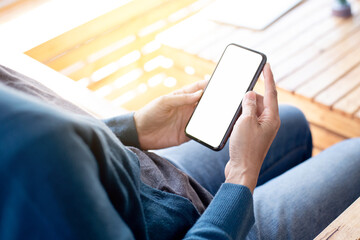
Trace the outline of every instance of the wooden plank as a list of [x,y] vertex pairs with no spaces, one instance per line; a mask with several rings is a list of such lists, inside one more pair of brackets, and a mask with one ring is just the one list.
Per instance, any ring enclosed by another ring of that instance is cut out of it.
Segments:
[[315,1],[314,0],[310,1],[309,0],[303,2],[293,10],[287,14],[283,16],[269,27],[264,30],[266,31],[256,32],[260,34],[253,39],[252,39],[248,46],[250,46],[254,48],[258,48],[267,43],[269,39],[280,38],[279,34],[281,35],[293,28],[295,26],[302,23],[306,19],[311,18],[319,13],[323,9],[327,7],[328,1],[321,0]]
[[92,73],[109,64],[120,59],[122,57],[136,50],[140,49],[147,43],[154,39],[156,35],[156,33],[155,33],[148,36],[141,38],[139,38],[135,41],[117,50],[115,50],[108,54],[92,62],[86,61],[81,61],[83,62],[87,62],[82,68],[78,69],[68,75],[70,77],[75,81],[85,77],[89,77]]
[[207,50],[212,47],[212,45],[220,40],[226,36],[234,30],[234,27],[223,25],[218,24],[214,26],[216,27],[215,28],[208,32],[195,42],[193,42],[188,46],[184,48],[185,51],[192,54],[198,54],[202,51]]
[[[74,69],[74,71],[68,73],[67,75],[76,81],[82,78],[86,77],[90,77],[92,73],[109,64],[118,60],[122,57],[138,49],[139,49],[137,45],[142,43],[138,41],[131,43],[125,47],[121,48],[117,50],[113,51],[107,55],[93,62],[85,61],[81,61],[79,62],[83,63],[82,67],[78,69]],[[64,69],[59,70],[63,72]],[[50,63],[49,66],[51,65]]]
[[[240,45],[249,46],[245,42],[249,37],[249,30],[246,30],[237,28],[233,31],[227,36],[217,41],[213,41],[211,46],[208,46],[208,48],[201,50],[197,55],[202,58],[208,60],[215,62],[217,62],[219,59],[226,46],[231,43],[235,43]],[[256,35],[256,33],[252,33],[252,34]]]
[[[60,54],[59,56],[49,59],[43,62],[52,68],[59,71],[76,62],[82,60],[86,60],[88,56],[115,42],[125,38],[133,33],[133,31],[129,29],[122,29],[124,30],[119,29],[115,30],[110,33],[103,36],[100,36],[86,44],[79,45],[79,47],[66,51],[65,54]],[[42,44],[46,45],[47,43]]]
[[69,31],[68,32],[53,39],[26,52],[26,54],[37,59],[38,61],[45,62],[53,58],[70,49],[75,48],[90,39],[95,39],[100,35],[117,28],[124,23],[124,27],[129,20],[130,19],[134,19],[145,14],[163,4],[167,1],[172,1],[170,0],[154,0],[150,1],[144,0],[137,0],[129,3],[78,27]]
[[275,52],[271,50],[268,54],[274,67],[275,66],[284,61],[287,61],[288,58],[293,55],[304,50],[308,46],[318,39],[325,35],[333,29],[337,27],[342,21],[338,18],[326,18],[326,19],[310,27],[305,31],[297,35],[296,40],[291,41],[283,45],[281,49],[280,49]]
[[359,24],[360,16],[359,12],[360,10],[360,6],[356,4],[355,6],[352,6],[352,12],[353,16],[351,18],[343,19],[342,23],[337,27],[335,28],[328,34],[321,39],[317,39],[313,44],[319,48],[322,49],[327,49],[340,37],[346,35],[351,32],[359,28],[360,22]]
[[319,74],[341,60],[342,58],[358,46],[358,41],[360,41],[360,32],[357,28],[356,32],[350,35],[342,41],[338,42],[335,46],[321,53],[315,58],[311,60],[305,65],[299,69],[283,79],[280,79],[281,81],[277,83],[279,87],[286,89],[290,91],[295,91],[299,87],[305,83],[315,78],[317,74]]
[[322,151],[324,150],[322,149],[318,149],[320,148],[313,147],[312,156],[313,157],[317,155]]
[[163,85],[164,84],[160,84],[154,88],[148,88],[146,92],[142,93],[137,93],[137,94],[136,98],[134,98],[128,101],[120,106],[130,111],[135,111],[141,108],[151,101],[155,99],[159,96],[165,95],[175,90],[175,88],[169,88]]
[[[356,137],[360,136],[360,128],[359,121],[355,119],[352,119],[340,113],[332,111],[329,111],[329,109],[316,104],[302,97],[297,96],[282,89],[278,89],[278,95],[279,103],[283,103],[295,105],[303,111],[309,122],[310,122],[323,127],[339,135],[347,138]],[[256,91],[262,93],[264,90],[264,85],[263,81],[259,81],[256,85]]]
[[272,59],[269,60],[273,67],[273,73],[276,78],[276,82],[282,87],[288,90],[290,90],[290,89],[293,85],[290,86],[290,87],[286,84],[292,84],[293,81],[286,81],[282,85],[284,78],[288,77],[292,80],[293,79],[292,74],[301,67],[306,65],[307,63],[311,62],[311,59],[316,58],[320,53],[319,49],[314,49],[314,47],[309,46],[299,53],[289,57],[284,61],[276,65],[273,65]]
[[[321,126],[330,131],[338,135],[346,137],[356,137],[360,135],[360,131],[359,122],[353,119],[351,119],[339,113],[330,111],[327,109],[301,97],[297,96],[282,89],[278,89],[279,97],[279,103],[285,103],[292,104],[300,108],[305,114],[310,122],[319,126]],[[178,53],[184,63],[194,63],[190,64],[196,69],[197,63],[201,63],[202,60],[206,65],[208,69],[215,65],[215,64],[211,62],[189,54],[184,54],[180,55],[181,50],[172,50],[168,46],[166,52],[175,54],[176,57]],[[263,93],[264,89],[263,81],[258,81],[257,85],[255,86],[255,90],[259,92],[259,93]],[[175,65],[177,62],[175,59]]]
[[107,85],[112,83],[122,76],[131,71],[135,69],[139,68],[139,66],[138,62],[134,62],[124,67],[122,67],[117,70],[113,73],[105,77],[100,80],[95,82],[91,82],[88,86],[89,89],[93,91],[95,91]]
[[352,204],[338,217],[326,228],[314,239],[317,240],[336,240],[351,239],[355,239],[353,240],[359,239],[360,235],[360,198],[359,198]]
[[114,89],[110,94],[106,96],[106,99],[116,101],[116,99],[120,97],[130,91],[136,91],[136,87],[140,84],[143,83],[147,84],[147,80],[156,75],[163,73],[170,77],[174,77],[177,81],[176,87],[175,86],[169,89],[168,87],[165,88],[161,87],[159,91],[155,91],[159,86],[154,87],[148,86],[149,92],[143,93],[137,93],[141,95],[136,96],[138,103],[133,103],[131,100],[123,106],[129,110],[133,110],[142,106],[149,101],[158,97],[162,94],[168,93],[168,91],[173,91],[175,88],[180,88],[195,81],[202,79],[200,76],[186,74],[183,69],[179,69],[175,67],[173,67],[169,69],[158,68],[148,73],[146,73],[138,79],[120,88],[113,87]]
[[302,34],[308,31],[313,27],[321,23],[324,19],[328,19],[329,13],[323,10],[324,9],[316,11],[316,13],[311,14],[294,24],[285,31],[280,32],[282,33],[274,36],[266,41],[262,42],[258,47],[269,55],[273,54],[276,51],[281,50],[285,46],[293,41],[297,41],[297,38]]
[[208,74],[212,74],[213,71],[215,67],[215,63],[211,61],[205,60],[194,56],[181,50],[172,48],[167,46],[162,46],[161,51],[163,55],[168,57],[174,60],[174,63],[179,69],[183,69],[188,66],[191,66],[195,68],[195,74],[200,75],[203,77]]
[[[360,104],[360,86],[359,86],[356,88],[344,97],[333,106],[333,109],[342,112],[344,112],[351,115],[355,114],[356,111],[359,110]],[[360,130],[360,123],[359,125],[355,127]]]
[[[199,56],[209,60],[217,61],[226,45],[232,42],[258,49],[268,54],[269,48],[272,48],[280,42],[286,43],[300,32],[306,30],[308,26],[310,26],[311,21],[316,22],[326,16],[324,15],[318,14],[319,10],[318,8],[323,7],[325,2],[321,1],[308,1],[297,7],[296,11],[286,15],[270,27],[263,31],[253,31],[239,28],[232,34],[228,38],[224,38],[217,42],[214,41],[209,47],[199,53]],[[224,27],[220,23],[218,27]],[[296,31],[292,30],[297,26]],[[316,14],[311,14],[312,12],[316,12]],[[307,18],[307,22],[303,20]]]
[[200,78],[195,76],[191,76],[180,70],[175,68],[171,68],[169,69],[165,69],[164,72],[167,76],[171,77],[175,77],[177,79],[177,83],[174,87],[169,87],[165,86],[162,82],[157,85],[153,87],[149,87],[146,91],[142,93],[138,93],[137,97],[130,100],[122,105],[122,107],[130,111],[138,110],[149,102],[160,96],[167,94],[193,82],[201,80]]
[[[203,32],[208,32],[202,29],[208,25],[208,24],[213,25],[214,23],[209,21],[206,17],[196,16],[185,21],[174,28],[164,33],[165,36],[162,41],[164,44],[172,47],[182,49],[187,51],[188,47],[190,53],[197,53],[200,55],[207,55],[204,52],[198,53],[199,48],[192,47],[192,43],[200,46],[202,41],[206,41],[209,48],[205,49],[208,51],[214,44],[215,46],[217,42],[207,39],[212,36]],[[240,43],[249,46],[254,44],[254,42],[259,42],[260,38],[259,38],[263,33],[248,30],[244,29],[239,29],[237,30],[243,32]],[[296,13],[295,16],[299,18],[292,23],[297,26],[305,23],[304,19],[308,22],[307,25],[298,29],[301,30],[306,29],[308,25],[311,25],[310,21],[315,21],[315,19],[323,18],[326,16],[321,16],[321,14],[312,14],[310,15],[308,11],[300,11],[301,15],[302,13],[310,16],[306,18],[301,18]],[[313,1],[313,4],[303,4],[298,8],[302,8],[303,5],[308,7],[306,9],[310,7],[315,9],[321,6],[319,5],[324,5],[325,2],[322,0],[320,1]],[[274,33],[274,37],[279,39],[275,42],[286,41],[286,38],[284,41],[284,36],[280,37]],[[282,25],[277,23],[269,29],[277,29]],[[267,38],[264,36],[261,40],[265,42],[272,38]],[[289,23],[282,19],[278,21],[281,22],[286,23],[287,26]],[[222,27],[227,26],[225,25],[217,24],[217,26]],[[292,38],[298,33],[294,32],[291,36]],[[211,56],[209,57],[204,57],[207,59],[215,59]],[[220,43],[221,50],[222,50],[224,43]],[[285,18],[289,15],[287,15],[283,18]],[[290,20],[292,18],[289,16]]]
[[[322,54],[326,51],[338,52],[345,51],[344,47],[339,45],[339,43],[359,30],[360,21],[354,21],[347,19],[338,26],[332,30],[329,34],[322,35],[320,39],[319,37],[308,46],[297,52],[296,54],[286,58],[286,61],[283,61],[272,70],[277,77],[278,82],[282,80],[293,73],[299,68],[304,66],[310,62],[315,58]],[[334,45],[339,47],[341,51],[333,50]]]
[[310,124],[310,128],[312,133],[313,140],[313,144],[316,148],[321,149],[325,149],[343,140],[345,140],[345,137],[341,136],[319,126],[314,124]]
[[148,79],[149,79],[165,71],[164,70],[164,69],[160,67],[159,67],[150,72],[146,73],[145,73],[140,77],[134,81],[119,88],[113,87],[113,91],[105,97],[107,99],[111,101],[114,100],[127,92],[132,90],[139,86],[142,83],[147,83]]
[[[87,87],[90,89],[94,91],[99,89],[100,88],[105,86],[105,85],[113,83],[114,81],[122,76],[127,73],[137,68],[143,68],[143,62],[145,62],[149,61],[153,59],[157,56],[159,55],[159,50],[158,50],[144,56],[138,60],[126,66],[121,67],[117,70],[109,75],[103,78],[98,81],[92,83]],[[69,77],[73,78],[71,76],[71,75]]]
[[360,87],[360,63],[358,66],[345,76],[336,82],[324,91],[319,94],[315,99],[315,101],[322,104],[327,106],[331,106],[336,103],[336,101],[340,100],[341,98],[346,97],[346,95],[359,85]]
[[159,40],[165,45],[171,46],[171,47],[184,50],[188,46],[190,46],[195,43],[200,39],[204,38],[216,28],[217,24],[211,21],[202,18],[198,14],[185,20],[159,35]]
[[[49,66],[57,70],[61,70],[69,65],[81,60],[86,60],[89,55],[104,48],[105,47],[110,45],[117,41],[122,39],[130,35],[136,35],[142,29],[160,20],[165,19],[173,12],[177,10],[185,7],[195,1],[193,0],[186,0],[182,1],[169,1],[155,9],[150,10],[143,14],[141,18],[130,19],[123,25],[119,24],[117,28],[111,31],[103,33],[99,32],[98,36],[90,41],[87,40],[78,47],[70,50],[64,54],[45,62]],[[151,35],[138,38],[137,47],[146,41],[150,42],[154,39],[157,33],[176,23],[175,21],[171,23],[167,21],[166,25]]]
[[346,139],[346,138],[326,129],[321,126],[311,123],[310,122],[310,127],[312,135],[313,147],[312,157],[318,154],[322,151],[335,144]]
[[339,61],[333,64],[332,67],[323,72],[315,78],[305,84],[295,91],[296,93],[306,97],[311,98],[315,97],[315,96],[344,75],[353,68],[360,63],[360,57],[359,59],[360,51],[360,47],[350,52]]
[[190,75],[185,72],[184,71],[183,69],[179,69],[175,67],[171,67],[173,68],[165,69],[165,71],[166,75],[170,77],[175,77],[173,78],[177,79],[177,87],[180,88],[193,83],[197,81],[203,80],[204,79],[196,75]]

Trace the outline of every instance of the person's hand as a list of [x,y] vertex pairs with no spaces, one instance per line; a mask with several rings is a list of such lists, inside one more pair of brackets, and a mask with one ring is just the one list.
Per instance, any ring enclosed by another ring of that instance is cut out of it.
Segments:
[[180,145],[190,139],[185,134],[185,127],[208,81],[203,80],[183,88],[172,93],[158,98],[151,102],[143,108],[134,113],[134,117],[135,123],[139,138],[141,148],[145,150],[152,149],[157,149]]
[[230,144],[229,148],[230,154],[230,159],[226,166],[225,170],[226,182],[244,185],[248,187],[253,192],[256,186],[261,166],[269,148],[280,126],[280,121],[278,109],[277,93],[275,84],[269,64],[266,64],[263,72],[265,80],[265,92],[264,97],[251,91],[246,94],[242,103],[242,113],[234,126],[230,139]]

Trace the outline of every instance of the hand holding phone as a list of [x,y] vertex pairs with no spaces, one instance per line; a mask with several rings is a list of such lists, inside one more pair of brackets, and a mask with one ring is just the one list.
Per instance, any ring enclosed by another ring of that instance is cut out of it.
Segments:
[[256,186],[259,173],[263,162],[280,126],[280,119],[278,105],[276,88],[272,73],[268,63],[264,68],[264,72],[265,92],[263,96],[252,91],[247,93],[243,100],[242,106],[243,110],[241,116],[237,119],[230,137],[229,152],[230,158],[225,168],[225,172],[226,182],[247,186],[252,193]]
[[234,44],[230,44],[226,48],[205,90],[186,127],[185,132],[187,136],[214,150],[220,150],[225,146],[226,142],[230,135],[234,125],[241,112],[241,103],[244,96],[247,91],[252,90],[266,62],[266,56],[259,52]]

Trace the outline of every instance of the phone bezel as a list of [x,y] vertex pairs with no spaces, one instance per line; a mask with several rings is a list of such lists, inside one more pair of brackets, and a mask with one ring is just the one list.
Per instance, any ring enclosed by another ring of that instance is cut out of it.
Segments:
[[[227,130],[219,146],[215,147],[212,146],[193,136],[188,133],[187,132],[187,127],[192,118],[193,115],[196,110],[196,106],[194,110],[190,117],[188,122],[185,127],[185,135],[190,138],[215,151],[220,151],[225,145],[232,131],[233,127],[241,113],[242,109],[242,101],[241,101]],[[217,69],[218,66],[225,52],[229,46],[233,45],[258,54],[262,57],[262,60],[257,69],[252,80],[251,81],[249,86],[246,92],[253,90],[254,87],[266,63],[267,59],[266,55],[262,53],[252,49],[233,43],[229,43],[231,44],[227,45],[220,58],[211,76],[208,85],[212,79],[213,75]],[[205,93],[207,86],[206,86],[204,90],[204,94]],[[202,97],[199,99],[199,103],[201,101]]]

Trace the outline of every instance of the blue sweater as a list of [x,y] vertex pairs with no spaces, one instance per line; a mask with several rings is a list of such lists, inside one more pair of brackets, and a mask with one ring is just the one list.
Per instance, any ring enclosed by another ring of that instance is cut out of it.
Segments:
[[0,239],[182,239],[244,239],[254,222],[252,193],[244,186],[227,183],[223,184],[206,210],[201,216],[190,201],[180,196],[157,190],[148,186],[141,182],[138,158],[125,146],[139,146],[132,114],[117,117],[106,125],[101,121],[87,117],[60,111],[25,95],[0,85]]

